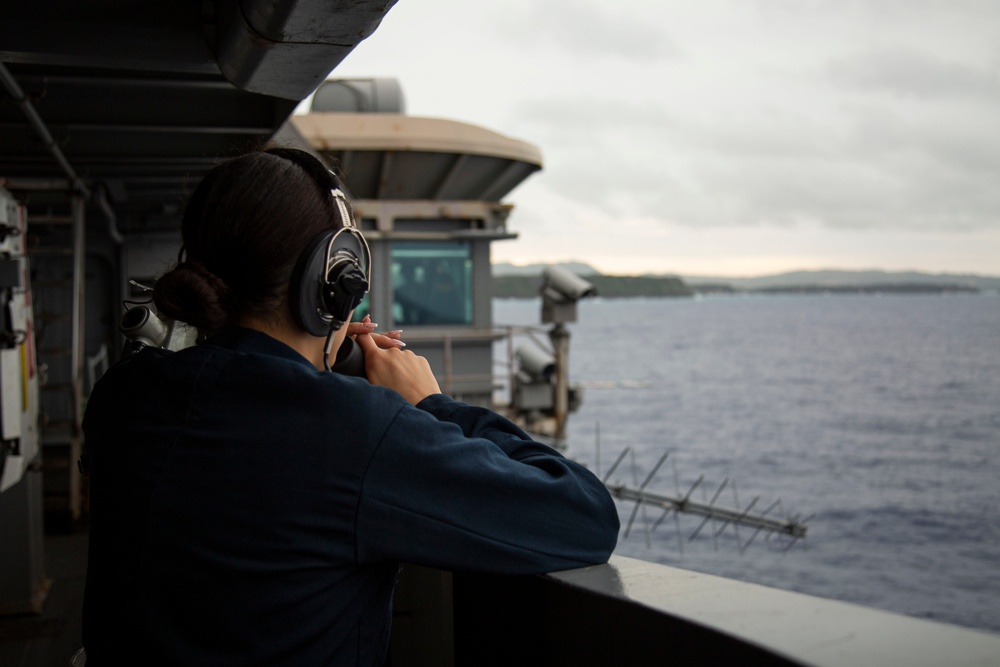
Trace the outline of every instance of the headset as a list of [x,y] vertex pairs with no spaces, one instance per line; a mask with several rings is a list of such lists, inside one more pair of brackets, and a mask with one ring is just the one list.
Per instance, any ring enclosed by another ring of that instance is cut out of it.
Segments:
[[329,353],[334,333],[343,326],[369,290],[371,273],[370,249],[353,216],[345,194],[338,183],[330,191],[342,223],[341,228],[324,231],[311,242],[298,262],[290,284],[289,302],[297,324],[312,335],[327,336],[327,348],[325,358]]

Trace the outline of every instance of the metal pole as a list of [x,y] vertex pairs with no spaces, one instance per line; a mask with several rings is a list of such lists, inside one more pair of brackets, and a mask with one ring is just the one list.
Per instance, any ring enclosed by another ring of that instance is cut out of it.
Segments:
[[444,394],[451,396],[453,391],[453,377],[452,340],[451,333],[445,333],[443,342],[444,344],[443,354],[444,374]]
[[556,369],[556,381],[554,391],[554,413],[556,424],[555,438],[560,441],[565,438],[565,427],[568,414],[568,358],[570,333],[561,323],[557,323],[551,330],[549,334],[553,346]]
[[83,386],[85,351],[84,328],[85,282],[85,260],[86,240],[85,215],[86,201],[81,195],[72,198],[72,215],[73,219],[72,240],[73,246],[71,340],[71,357],[72,413],[73,423],[71,428],[69,464],[70,478],[70,488],[69,509],[71,518],[75,520],[80,515],[81,507],[80,478],[76,463],[82,453],[82,436]]
[[507,339],[506,338],[507,354],[507,365],[508,371],[507,378],[509,394],[509,406],[514,407],[516,403],[515,380],[515,362],[513,341],[514,333],[513,327],[509,326],[506,331]]

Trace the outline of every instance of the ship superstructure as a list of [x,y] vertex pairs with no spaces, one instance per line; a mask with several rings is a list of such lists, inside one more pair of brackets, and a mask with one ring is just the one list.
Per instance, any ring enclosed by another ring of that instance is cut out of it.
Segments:
[[506,226],[512,207],[501,199],[543,165],[539,148],[480,127],[457,121],[406,116],[400,86],[394,79],[328,81],[316,92],[310,113],[291,117],[290,123],[310,148],[339,168],[351,193],[354,209],[373,253],[373,290],[361,308],[385,329],[404,329],[409,347],[430,360],[444,391],[473,404],[491,405],[494,389],[493,344],[497,336],[491,314],[490,243],[517,237]]
[[[467,124],[406,117],[393,103],[393,84],[343,82],[325,90],[317,112],[289,120],[294,109],[381,20],[392,0],[363,0],[332,5],[324,0],[236,0],[60,3],[40,0],[0,9],[0,203],[3,207],[0,273],[7,325],[0,349],[4,469],[0,491],[0,657],[5,664],[66,664],[79,645],[79,616],[86,545],[86,480],[75,465],[82,447],[80,423],[90,385],[124,346],[118,326],[124,300],[145,300],[143,289],[175,260],[182,203],[191,186],[217,161],[268,141],[299,142],[341,163],[379,270],[367,308],[383,327],[405,328],[407,342],[430,359],[447,390],[471,402],[489,403],[494,388],[491,349],[497,335],[488,300],[490,243],[513,237],[503,197],[542,165],[538,148]],[[656,664],[674,660],[712,664],[996,664],[1000,656],[1000,637],[616,556],[609,564],[538,577],[507,579],[429,571],[400,593],[392,665],[511,664]],[[58,538],[43,541],[43,522]],[[524,393],[546,410],[547,398]],[[358,96],[367,85],[376,97]]]

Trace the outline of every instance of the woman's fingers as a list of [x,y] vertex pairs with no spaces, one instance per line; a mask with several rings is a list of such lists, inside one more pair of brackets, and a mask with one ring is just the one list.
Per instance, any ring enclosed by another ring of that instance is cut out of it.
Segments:
[[[395,390],[414,405],[430,394],[441,392],[427,359],[396,346],[382,348],[371,334],[357,336],[357,341],[365,354],[366,375],[371,383],[381,385]],[[392,341],[396,340],[383,337],[384,340]]]
[[401,340],[397,337],[393,338],[388,334],[369,334],[379,347],[384,349],[393,348],[402,348],[406,346],[406,343]]
[[359,336],[357,335],[372,333],[378,325],[372,322],[369,315],[366,315],[360,322],[352,322],[348,324],[347,335],[352,336]]
[[378,324],[371,321],[370,315],[366,314],[362,320],[357,322],[351,322],[348,326],[347,335],[354,337],[364,334],[371,334],[379,347],[385,349],[393,347],[401,348],[406,345],[400,340],[402,331],[398,329],[390,331],[384,334],[373,334]]

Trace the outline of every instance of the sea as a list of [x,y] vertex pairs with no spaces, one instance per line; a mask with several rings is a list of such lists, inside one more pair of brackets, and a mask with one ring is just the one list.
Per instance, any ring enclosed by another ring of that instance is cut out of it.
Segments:
[[[621,456],[608,482],[640,485],[665,453],[669,455],[645,489],[744,510],[756,498],[755,510],[807,522],[807,538],[792,541],[711,522],[698,531],[702,518],[647,509],[633,512],[633,504],[618,501],[623,528],[616,554],[964,626],[1000,634],[1000,295],[888,295],[725,296],[672,299],[587,299],[580,302],[576,322],[570,323],[569,382],[582,388],[582,402],[568,420],[566,454],[604,476]],[[494,300],[493,313],[497,325],[541,325],[541,301]],[[532,344],[546,344],[544,332]]]

